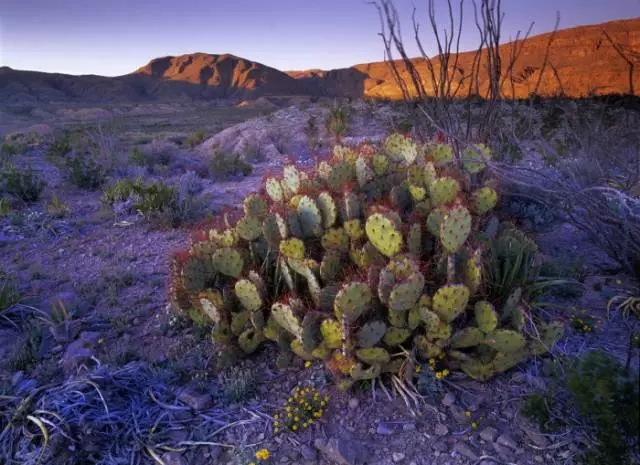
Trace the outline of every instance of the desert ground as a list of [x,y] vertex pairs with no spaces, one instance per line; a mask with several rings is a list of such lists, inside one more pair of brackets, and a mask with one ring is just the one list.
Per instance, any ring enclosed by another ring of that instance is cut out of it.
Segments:
[[[529,293],[527,306],[546,319],[564,322],[564,334],[547,355],[530,358],[483,383],[456,369],[443,379],[433,377],[425,360],[407,380],[414,390],[398,391],[390,380],[363,381],[344,392],[333,383],[322,362],[285,356],[269,341],[250,356],[237,358],[211,341],[211,321],[197,323],[170,305],[171,263],[173,253],[189,248],[194,231],[240,208],[246,195],[259,190],[266,176],[279,176],[288,163],[309,170],[331,157],[335,136],[325,125],[336,101],[320,98],[273,97],[244,102],[13,105],[0,108],[0,133],[3,137],[0,226],[0,463],[206,465],[292,464],[449,465],[615,463],[583,459],[604,443],[597,424],[573,402],[564,381],[579,358],[600,350],[638,376],[638,274],[606,248],[607,241],[620,251],[630,236],[611,236],[611,229],[589,230],[566,205],[544,203],[542,193],[525,190],[526,181],[552,191],[556,181],[572,179],[578,189],[605,183],[625,198],[631,228],[639,229],[639,196],[638,159],[638,109],[601,100],[524,102],[514,110],[505,104],[505,122],[518,137],[493,149],[500,188],[496,216],[514,223],[539,245],[534,257],[539,276],[556,283]],[[349,109],[348,127],[339,142],[348,148],[381,143],[414,116],[403,104],[344,99],[336,103]],[[279,431],[275,423],[297,388],[314,389],[327,401],[322,416],[304,431]],[[125,179],[175,187],[178,199],[170,211],[140,211],[133,199],[118,197],[112,186]],[[620,441],[630,447],[624,463],[638,463],[637,414],[634,435]],[[590,156],[600,172],[571,178]],[[8,180],[17,172],[30,174],[11,187]],[[552,398],[560,404],[543,406]]]

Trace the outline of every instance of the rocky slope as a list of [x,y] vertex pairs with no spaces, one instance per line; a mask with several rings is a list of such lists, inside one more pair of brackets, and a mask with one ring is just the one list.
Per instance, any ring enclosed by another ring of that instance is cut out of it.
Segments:
[[[640,94],[640,72],[635,71],[630,87],[629,66],[607,39],[605,33],[637,63],[636,68],[640,65],[640,18],[558,30],[550,48],[548,63],[544,65],[545,54],[550,37],[549,33],[529,37],[525,43],[507,43],[501,46],[501,55],[505,69],[513,49],[522,47],[519,57],[513,67],[513,71],[503,85],[503,93],[507,96],[526,97],[535,90],[539,80],[538,95],[552,96],[563,93],[570,97],[581,97],[593,94],[626,93],[633,87],[635,95]],[[356,65],[348,68],[325,71],[320,70],[292,71],[290,75],[307,84],[322,87],[325,92],[354,97],[378,97],[395,99],[401,97],[401,93],[393,78],[389,65],[383,61]],[[460,53],[457,60],[451,57],[450,64],[456,63],[456,71],[449,67],[456,77],[456,87],[461,79],[469,74],[476,51]],[[423,59],[414,59],[428,92],[432,90],[432,78]],[[488,82],[486,72],[480,75],[480,94],[486,92]],[[464,81],[460,87],[459,95],[467,95],[468,88]],[[437,76],[439,76],[438,58],[432,58]],[[400,70],[405,78],[409,76],[401,64]],[[486,54],[480,65],[486,69]]]

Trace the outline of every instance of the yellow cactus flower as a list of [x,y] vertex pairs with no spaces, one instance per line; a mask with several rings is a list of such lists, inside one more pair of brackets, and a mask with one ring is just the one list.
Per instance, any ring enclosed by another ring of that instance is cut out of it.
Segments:
[[306,361],[304,364],[305,368],[310,368],[312,366],[312,362],[310,361]]

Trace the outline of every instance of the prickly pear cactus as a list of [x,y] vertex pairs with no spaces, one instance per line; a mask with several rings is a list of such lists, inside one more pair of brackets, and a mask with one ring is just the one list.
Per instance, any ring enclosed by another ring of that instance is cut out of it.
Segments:
[[512,255],[521,251],[532,257],[537,246],[516,228],[502,229],[497,218],[486,215],[498,205],[497,187],[486,168],[491,152],[479,144],[454,155],[453,147],[439,142],[420,146],[407,136],[393,133],[379,146],[336,147],[331,158],[308,170],[287,164],[281,174],[268,176],[259,190],[245,197],[238,216],[226,215],[195,234],[187,251],[177,253],[171,262],[171,306],[191,317],[201,325],[212,325],[212,340],[250,355],[268,340],[306,360],[323,360],[339,386],[350,387],[355,381],[399,373],[406,365],[400,354],[415,354],[420,358],[439,358],[442,364],[483,380],[509,369],[533,355],[545,354],[562,335],[562,324],[537,323],[539,338],[531,338],[534,317],[522,301],[522,289],[495,297],[488,259],[507,264],[502,273],[508,273]]

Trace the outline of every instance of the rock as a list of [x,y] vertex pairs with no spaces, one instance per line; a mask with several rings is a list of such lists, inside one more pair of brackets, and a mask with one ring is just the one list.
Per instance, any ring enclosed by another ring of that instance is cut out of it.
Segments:
[[416,431],[417,428],[415,423],[411,422],[403,424],[402,428],[403,432],[412,432]]
[[515,459],[515,454],[507,447],[500,444],[496,442],[497,443],[493,443],[493,447],[496,452],[500,458],[502,460],[506,462],[513,462]]
[[469,445],[462,441],[458,441],[454,446],[454,451],[467,458],[471,460],[478,460],[478,453]]
[[70,375],[74,374],[80,366],[88,364],[94,355],[94,349],[100,338],[100,333],[84,331],[80,334],[79,338],[70,344],[67,348],[62,358],[62,362],[63,369],[66,375]]
[[502,445],[514,450],[517,450],[519,446],[518,445],[516,441],[509,435],[505,433],[505,434],[500,435],[497,440],[498,444]]
[[362,465],[367,462],[369,455],[368,449],[359,441],[340,438],[331,438],[326,441],[319,438],[314,441],[314,445],[326,458],[335,462],[340,465]]
[[356,398],[354,397],[350,399],[348,403],[348,407],[353,410],[357,409],[359,405],[359,400]]
[[480,437],[485,441],[490,442],[494,442],[498,434],[498,432],[495,428],[491,427],[485,427],[480,433]]
[[450,407],[454,405],[455,401],[455,397],[452,393],[446,393],[441,402],[442,402],[442,405],[446,407]]
[[523,429],[528,438],[538,447],[545,448],[549,446],[549,440],[543,435],[534,431],[535,430],[531,429],[536,427],[532,426]]
[[397,463],[401,461],[405,458],[405,453],[395,452],[393,453],[392,454],[392,459],[394,463]]
[[395,430],[395,428],[391,425],[387,423],[383,422],[382,422],[380,423],[379,423],[376,429],[376,433],[380,435],[386,435],[388,436],[394,434]]
[[447,435],[449,431],[446,425],[442,424],[443,423],[438,423],[435,428],[435,434],[438,436],[443,436]]
[[211,407],[213,403],[210,394],[201,394],[190,388],[186,388],[179,394],[178,399],[182,402],[186,404],[193,409],[198,411],[207,409]]
[[462,425],[469,423],[470,421],[469,417],[467,417],[465,409],[457,405],[452,405],[450,408],[452,415],[457,422]]
[[181,453],[175,452],[168,452],[162,455],[162,460],[165,465],[188,465]]
[[300,449],[300,452],[302,456],[307,462],[311,461],[315,461],[317,458],[317,451],[305,444],[303,444]]

